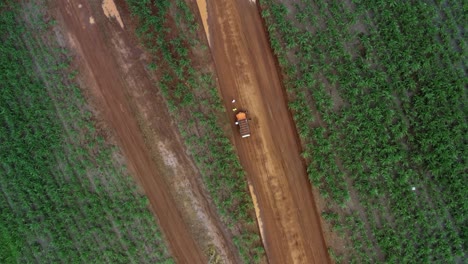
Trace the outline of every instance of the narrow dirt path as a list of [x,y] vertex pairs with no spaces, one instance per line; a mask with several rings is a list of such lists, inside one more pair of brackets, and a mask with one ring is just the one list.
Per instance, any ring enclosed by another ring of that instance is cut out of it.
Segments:
[[[220,0],[216,1],[207,1],[209,37],[224,102],[229,113],[233,107],[250,110],[252,133],[251,138],[243,139],[236,133],[234,141],[243,166],[246,170],[259,206],[259,214],[266,251],[270,263],[329,263],[330,259],[328,253],[310,184],[307,177],[304,165],[300,157],[300,149],[294,125],[286,104],[284,92],[264,28],[255,1],[251,0]],[[231,99],[237,99],[236,103],[232,104]],[[238,129],[233,125],[233,130]]]
[[161,174],[161,169],[153,162],[149,149],[145,144],[143,136],[125,92],[128,84],[122,77],[121,68],[126,66],[119,64],[107,44],[109,35],[98,22],[103,17],[92,17],[92,3],[85,1],[80,2],[60,0],[56,2],[60,16],[59,21],[63,23],[68,33],[67,37],[77,54],[77,59],[89,84],[93,94],[97,99],[106,121],[113,130],[127,160],[131,170],[144,190],[150,201],[152,209],[157,215],[162,230],[169,243],[169,248],[178,263],[207,263],[206,258],[190,232],[190,228],[183,220],[183,216],[180,212],[168,186]]

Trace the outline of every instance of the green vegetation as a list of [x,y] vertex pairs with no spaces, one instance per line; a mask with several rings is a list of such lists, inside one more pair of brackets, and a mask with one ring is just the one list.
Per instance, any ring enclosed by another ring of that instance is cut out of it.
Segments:
[[21,5],[15,0],[0,2],[0,192],[0,263],[173,263],[152,215],[148,209],[148,201],[138,190],[125,168],[115,157],[119,154],[117,149],[104,141],[103,132],[95,128],[92,115],[79,89],[73,80],[74,72],[70,69],[69,58],[66,51],[58,45],[51,21],[43,21],[45,1],[23,1]]
[[255,220],[252,200],[248,192],[245,174],[241,167],[232,145],[222,128],[226,121],[226,117],[211,70],[206,65],[207,58],[211,57],[206,47],[197,40],[203,37],[198,28],[198,25],[190,8],[183,0],[171,1],[167,0],[149,1],[127,0],[132,14],[138,18],[139,24],[137,30],[137,34],[144,45],[153,56],[154,62],[149,65],[148,69],[155,73],[159,79],[157,86],[167,101],[168,107],[178,126],[180,132],[186,144],[203,176],[204,182],[225,225],[229,227],[240,256],[245,263],[257,262],[264,256],[264,251]]
[[465,257],[468,244],[468,197],[466,165],[467,150],[466,41],[463,37],[465,26],[468,22],[462,1],[410,1],[354,0],[349,2],[336,0],[296,1],[261,0],[262,15],[266,21],[273,49],[283,70],[290,104],[303,145],[303,157],[307,160],[310,180],[327,200],[327,212],[323,215],[353,250],[331,249],[335,259],[347,262],[364,263],[386,262],[391,263],[452,263]]

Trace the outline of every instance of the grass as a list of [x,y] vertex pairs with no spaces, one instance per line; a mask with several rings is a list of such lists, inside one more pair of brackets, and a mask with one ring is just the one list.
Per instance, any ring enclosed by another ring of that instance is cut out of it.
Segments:
[[45,1],[13,1],[3,1],[0,5],[0,82],[2,86],[0,90],[0,189],[2,197],[0,201],[0,263],[54,263],[58,262],[75,263],[173,263],[162,236],[154,219],[148,208],[148,201],[138,190],[123,164],[116,159],[120,154],[118,149],[105,141],[106,132],[95,128],[93,115],[74,79],[76,73],[72,69],[67,51],[57,43],[53,28],[53,21],[45,21]]
[[467,18],[458,11],[463,9],[462,3],[449,1],[422,2],[356,1],[287,1],[261,0],[262,13],[268,28],[271,44],[283,71],[290,104],[303,145],[303,156],[307,161],[310,180],[327,200],[325,216],[348,244],[351,250],[332,248],[334,258],[346,262],[390,262],[460,262],[466,254],[468,204],[465,198],[468,194],[464,184],[466,180],[466,136],[467,132],[466,81],[466,42],[462,37],[462,30]]

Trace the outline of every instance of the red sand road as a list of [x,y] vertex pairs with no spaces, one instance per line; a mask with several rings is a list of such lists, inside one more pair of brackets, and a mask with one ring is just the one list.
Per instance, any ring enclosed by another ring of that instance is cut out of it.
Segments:
[[[217,0],[207,2],[210,43],[225,105],[230,113],[233,107],[249,110],[251,121],[251,138],[242,139],[237,133],[234,139],[242,164],[254,189],[258,202],[264,242],[268,258],[270,263],[331,263],[328,253],[312,192],[300,154],[299,144],[293,122],[285,101],[285,96],[278,72],[256,4],[249,0]],[[237,100],[236,104],[231,103],[232,98]],[[233,125],[233,129],[239,129]]]
[[105,43],[102,33],[97,25],[89,26],[95,22],[90,17],[90,4],[83,0],[79,5],[74,1],[56,1],[64,23],[67,30],[79,55],[80,62],[89,74],[94,91],[98,96],[107,121],[115,132],[117,140],[127,158],[131,169],[144,189],[153,209],[156,213],[161,227],[168,241],[172,253],[178,263],[207,263],[206,259],[190,234],[172,197],[163,178],[158,174],[158,169],[152,161],[135,118],[125,97],[124,90],[125,83],[119,73],[117,63]]

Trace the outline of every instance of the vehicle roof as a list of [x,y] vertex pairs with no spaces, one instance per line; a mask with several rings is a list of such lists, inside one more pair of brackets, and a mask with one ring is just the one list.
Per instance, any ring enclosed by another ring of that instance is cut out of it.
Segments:
[[240,112],[236,114],[236,116],[237,120],[241,120],[246,119],[246,113],[244,112]]

